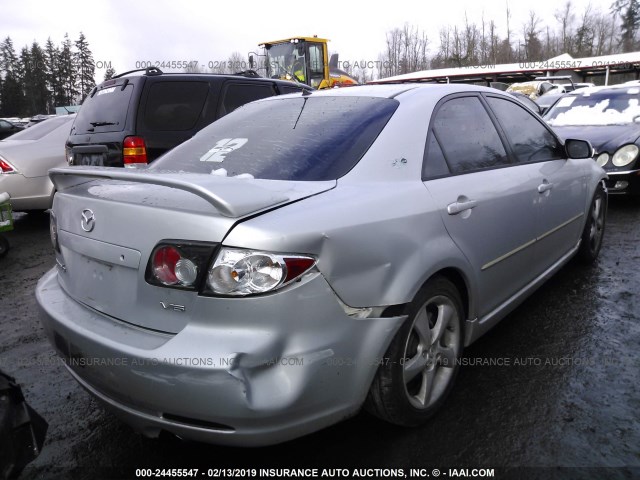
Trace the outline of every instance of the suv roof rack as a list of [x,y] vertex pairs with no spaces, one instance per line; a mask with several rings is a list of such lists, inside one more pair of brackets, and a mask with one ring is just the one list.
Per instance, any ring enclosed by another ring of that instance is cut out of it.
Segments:
[[115,75],[111,78],[119,78],[128,74],[142,71],[146,72],[143,74],[150,76],[160,75],[164,73],[159,68],[155,67],[149,67],[145,68],[137,69],[121,73],[122,74]]
[[245,70],[238,72],[234,73],[234,75],[238,76],[242,76],[252,78],[261,78],[260,74],[254,70]]

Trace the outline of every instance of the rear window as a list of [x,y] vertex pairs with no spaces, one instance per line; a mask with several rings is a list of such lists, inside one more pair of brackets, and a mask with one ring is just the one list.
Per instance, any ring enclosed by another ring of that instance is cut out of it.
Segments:
[[233,111],[243,105],[256,100],[272,96],[276,94],[273,84],[261,83],[256,82],[252,83],[229,83],[224,87],[223,99],[220,107],[219,116],[223,116]]
[[317,97],[309,96],[254,103],[242,107],[199,132],[195,137],[172,150],[153,164],[150,168],[208,174],[224,168],[229,176],[246,174],[263,179],[315,181],[338,179],[354,167],[377,137],[397,108],[398,102],[392,99],[360,97]]
[[71,128],[70,118],[62,115],[61,117],[51,118],[38,123],[19,132],[10,137],[13,140],[38,140],[42,138],[55,130],[59,127],[65,124],[69,125],[68,129]]
[[209,82],[187,81],[161,81],[153,84],[150,88],[143,118],[145,130],[158,131],[184,131],[193,129],[201,114],[209,89]]
[[77,115],[74,125],[74,134],[112,132],[123,131],[125,124],[130,100],[134,87],[132,83],[127,83],[123,91],[122,87],[123,83],[100,89],[92,96],[88,96],[85,100]]

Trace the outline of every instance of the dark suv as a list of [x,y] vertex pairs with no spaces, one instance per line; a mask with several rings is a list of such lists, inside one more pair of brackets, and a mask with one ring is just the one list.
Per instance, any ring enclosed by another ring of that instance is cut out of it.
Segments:
[[271,96],[310,90],[306,85],[242,74],[233,75],[191,74],[186,73],[166,74],[155,68],[147,68],[142,74],[130,75],[135,72],[128,72],[106,81],[94,88],[85,100],[77,116],[66,144],[67,161],[70,165],[135,166],[151,162],[167,151],[188,139],[204,127],[242,105],[255,100]]

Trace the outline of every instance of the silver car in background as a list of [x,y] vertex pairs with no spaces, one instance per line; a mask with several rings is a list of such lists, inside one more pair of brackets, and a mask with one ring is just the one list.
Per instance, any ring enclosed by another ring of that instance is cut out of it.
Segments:
[[64,145],[69,135],[75,115],[65,115],[51,118],[36,124],[15,134],[0,142],[0,192],[9,192],[13,210],[21,211],[34,210],[45,210],[51,208],[54,192],[54,187],[48,175],[49,169],[66,165],[65,149]]
[[590,143],[579,140],[560,141],[544,122],[510,95],[491,89],[466,85],[401,85],[355,87],[271,98],[246,105],[201,131],[142,171],[84,167],[55,169],[50,173],[58,191],[51,214],[51,232],[58,265],[38,282],[37,297],[46,333],[77,381],[138,431],[153,437],[165,430],[184,438],[230,445],[268,445],[304,435],[356,414],[363,406],[376,415],[397,425],[420,425],[441,406],[454,383],[463,350],[506,315],[576,254],[587,263],[595,260],[602,244],[607,202],[603,170],[594,163]]

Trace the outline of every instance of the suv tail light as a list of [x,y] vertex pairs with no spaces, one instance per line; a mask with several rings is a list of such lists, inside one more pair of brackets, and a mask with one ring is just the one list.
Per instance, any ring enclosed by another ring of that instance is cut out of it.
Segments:
[[125,167],[130,166],[135,166],[135,164],[148,164],[147,157],[146,146],[143,138],[136,136],[127,136],[123,142],[123,160]]
[[0,174],[8,174],[17,173],[17,171],[13,165],[1,158],[0,159]]

